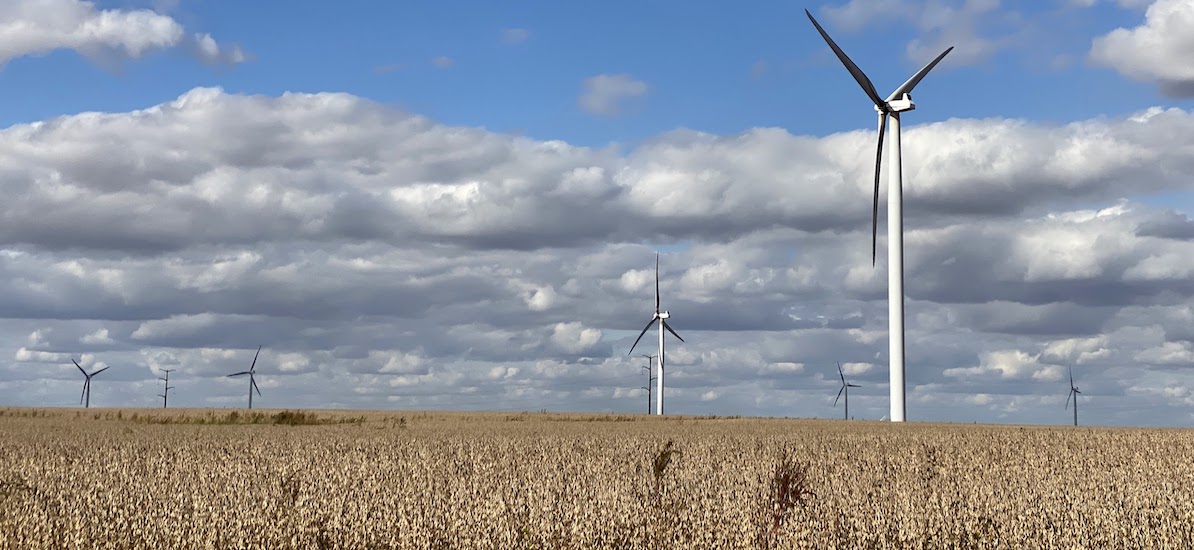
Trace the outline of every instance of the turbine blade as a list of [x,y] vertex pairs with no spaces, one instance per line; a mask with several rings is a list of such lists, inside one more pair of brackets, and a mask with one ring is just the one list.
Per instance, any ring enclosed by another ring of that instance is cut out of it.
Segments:
[[662,321],[664,328],[674,336],[682,342],[684,342],[684,339],[677,334],[670,326],[666,321]]
[[248,374],[252,374],[248,371],[243,371],[241,372],[236,373],[232,374],[226,376],[228,377],[234,377]]
[[255,378],[251,375],[250,378],[252,387],[256,390],[258,395],[259,395],[260,397],[261,393],[258,387],[255,382]]
[[840,398],[843,392],[845,391],[846,387],[847,386],[843,385],[834,401],[834,407],[836,407],[836,404]]
[[933,60],[923,67],[890,95],[886,101],[891,101],[900,98],[903,94],[911,92],[919,83],[946,55],[952,51],[953,46],[951,46]]
[[86,394],[88,382],[86,381],[85,381],[81,395],[80,400],[80,404],[83,404],[85,394]]
[[654,323],[656,322],[657,318],[653,318],[646,326],[632,345],[628,354],[629,356],[633,351],[633,350],[637,344],[645,334],[647,330],[649,330]]
[[879,96],[874,86],[869,79],[863,72],[838,46],[823,29],[807,9],[805,9],[806,14],[817,30],[834,52],[839,59],[873,102],[878,107],[882,109],[886,109],[886,103]]
[[1075,388],[1074,387],[1073,379],[1072,374],[1072,367],[1069,367],[1068,370],[1069,374],[1069,378],[1071,389]]
[[106,367],[92,373],[91,376],[93,377],[110,368],[110,366],[106,366]]
[[86,376],[88,375],[87,374],[85,370],[72,358],[72,363]]
[[859,385],[851,384],[847,384],[848,387],[862,387]]
[[837,362],[837,364],[839,372],[839,376],[841,379],[843,386],[847,384],[844,378],[844,374],[840,362]]
[[659,255],[657,252],[655,275],[655,312],[659,314],[660,308],[660,301],[659,278]]
[[1067,394],[1067,400],[1064,409],[1067,409],[1068,411],[1068,406],[1070,399],[1070,398],[1073,394],[1072,388],[1071,390],[1072,391]]
[[249,370],[250,372],[254,371],[255,367],[255,364],[261,349],[261,348],[260,344],[259,347],[256,353],[252,362],[251,367]]
[[874,179],[872,222],[872,262],[873,268],[876,264],[877,258],[877,225],[879,205],[880,181],[882,153],[884,142],[887,119],[887,113],[880,111],[878,126],[878,139]]

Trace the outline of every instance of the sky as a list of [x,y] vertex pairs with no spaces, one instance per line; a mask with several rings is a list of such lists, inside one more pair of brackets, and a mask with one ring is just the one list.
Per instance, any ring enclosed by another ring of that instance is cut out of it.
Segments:
[[110,366],[92,382],[91,404],[100,407],[160,407],[163,369],[171,369],[171,407],[244,407],[248,382],[225,375],[248,368],[259,345],[256,407],[297,408],[645,412],[646,354],[656,354],[653,331],[628,357],[629,347],[652,314],[655,253],[660,254],[662,302],[683,342],[668,339],[667,412],[840,419],[838,361],[852,384],[850,413],[859,420],[888,415],[886,237],[881,230],[877,266],[870,265],[870,217],[875,138],[873,105],[808,22],[806,7],[885,95],[948,46],[956,47],[912,93],[918,107],[903,119],[908,420],[1066,425],[1069,371],[1080,389],[1080,422],[1089,425],[1194,426],[1194,0],[937,0],[765,1],[732,7],[709,1],[566,3],[395,3],[13,0],[0,7],[0,291],[0,406],[77,407],[83,380],[71,358],[89,371]]

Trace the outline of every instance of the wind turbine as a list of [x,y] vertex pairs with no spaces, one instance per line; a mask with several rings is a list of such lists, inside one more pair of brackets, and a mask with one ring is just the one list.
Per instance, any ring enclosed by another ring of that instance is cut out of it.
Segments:
[[902,175],[900,139],[900,113],[915,109],[910,93],[920,82],[954,47],[950,47],[918,71],[884,100],[878,94],[873,84],[857,65],[844,53],[806,9],[806,14],[817,30],[873,103],[878,115],[878,145],[876,159],[872,220],[872,262],[875,266],[877,246],[877,225],[880,171],[884,138],[888,117],[892,126],[888,192],[888,265],[890,416],[893,422],[905,422],[905,388],[903,242]]
[[1078,388],[1074,384],[1072,373],[1072,366],[1069,370],[1070,390],[1067,396],[1066,408],[1068,408],[1071,397],[1073,398],[1073,406],[1074,426],[1078,426],[1078,417],[1077,396],[1081,394]]
[[253,392],[255,389],[260,397],[261,393],[255,382],[255,364],[261,349],[261,346],[259,346],[249,370],[228,375],[227,377],[234,377],[244,375],[249,375],[250,384],[248,396],[248,408],[252,410],[252,398]]
[[72,358],[72,362],[80,371],[85,377],[85,382],[81,396],[80,403],[85,405],[85,408],[89,408],[90,392],[90,385],[92,377],[93,377],[111,367],[107,366],[89,374]]
[[163,398],[163,408],[167,408],[168,394],[169,390],[174,388],[171,386],[169,386],[169,373],[176,369],[162,369],[165,374],[165,377],[158,377],[165,382],[165,386],[163,394],[159,394],[158,396]]
[[853,387],[860,387],[859,385],[849,384],[845,380],[840,361],[837,364],[842,384],[841,388],[834,402],[834,408],[844,392],[845,395],[845,400],[844,404],[845,414],[845,419],[849,421],[848,406],[848,388]]
[[648,358],[648,365],[641,368],[647,371],[648,379],[648,386],[644,387],[648,393],[648,401],[647,414],[651,414],[650,406],[651,402],[652,388],[653,383],[656,379],[653,375],[653,359],[658,356],[643,354],[642,357]]
[[655,276],[655,311],[652,319],[646,326],[632,345],[628,355],[632,353],[634,348],[646,332],[658,321],[659,325],[659,335],[658,372],[657,379],[659,388],[656,396],[657,410],[656,414],[664,415],[664,375],[665,357],[664,328],[682,342],[684,341],[670,326],[666,321],[671,316],[667,310],[660,312],[659,273],[659,256],[657,252]]

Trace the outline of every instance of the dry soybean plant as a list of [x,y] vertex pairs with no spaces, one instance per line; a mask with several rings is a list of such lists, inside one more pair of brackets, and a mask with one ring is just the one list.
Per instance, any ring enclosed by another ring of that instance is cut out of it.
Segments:
[[147,412],[104,410],[77,416],[71,410],[37,413],[7,408],[0,417],[0,549],[247,548],[955,548],[1194,547],[1194,434],[1186,431],[949,425],[682,417],[605,421],[596,415],[534,414],[512,421],[507,413],[373,413],[321,411],[317,424],[274,422],[276,411],[262,412],[261,423],[192,422],[185,419],[228,419],[200,410],[166,410],[176,422],[143,421]]

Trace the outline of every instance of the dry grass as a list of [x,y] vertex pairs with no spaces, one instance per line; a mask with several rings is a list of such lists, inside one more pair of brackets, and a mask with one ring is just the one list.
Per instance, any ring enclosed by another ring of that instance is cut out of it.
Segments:
[[141,421],[148,411],[6,409],[0,415],[0,548],[1097,548],[1194,548],[1194,433],[1177,430],[1000,427],[817,421],[536,414],[318,412],[301,425],[196,423],[210,411],[154,411],[153,422]]

